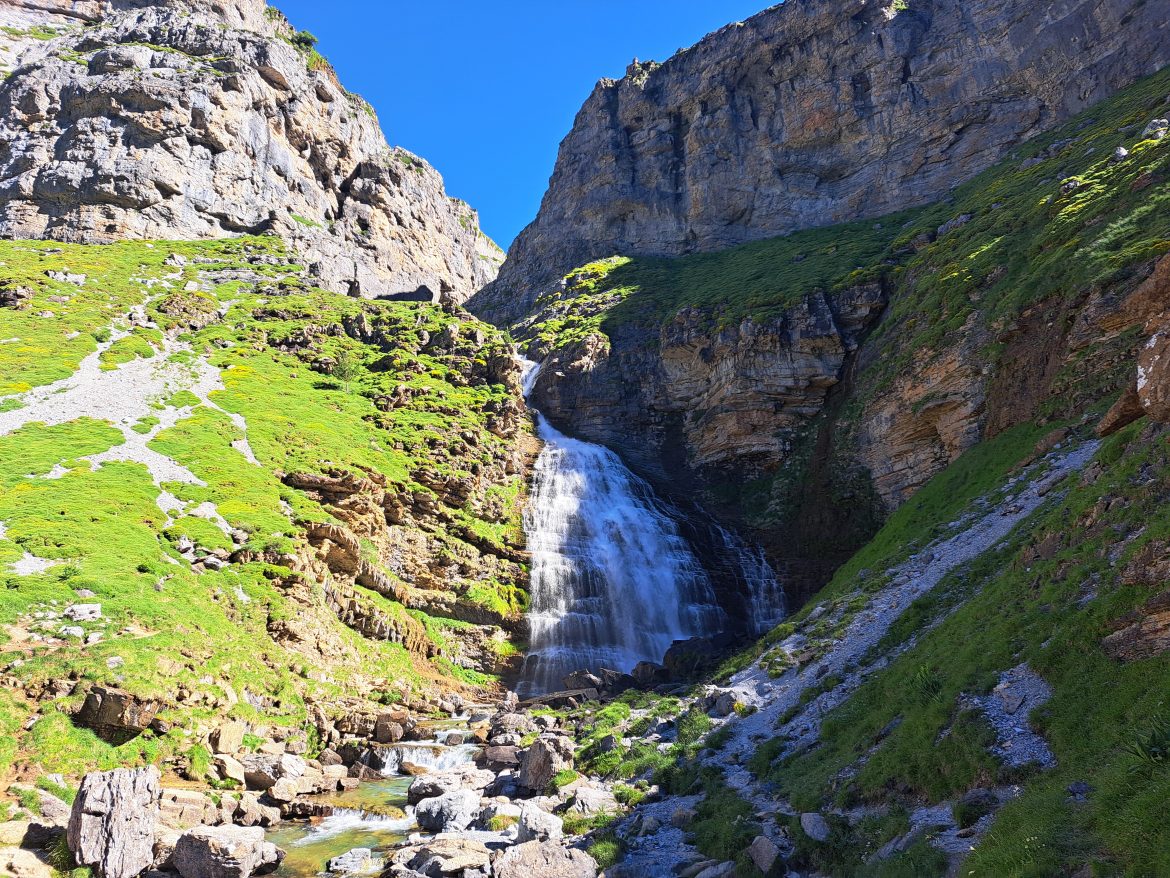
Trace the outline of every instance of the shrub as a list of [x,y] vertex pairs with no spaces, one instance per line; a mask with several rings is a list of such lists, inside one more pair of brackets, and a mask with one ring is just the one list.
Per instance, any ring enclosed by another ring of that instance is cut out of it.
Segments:
[[312,33],[307,30],[302,30],[297,32],[290,38],[290,42],[299,49],[306,52],[314,49],[318,42],[318,39]]

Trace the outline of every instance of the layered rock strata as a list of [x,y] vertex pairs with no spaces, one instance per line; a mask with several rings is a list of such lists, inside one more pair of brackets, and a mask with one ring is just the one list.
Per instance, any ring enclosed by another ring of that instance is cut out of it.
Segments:
[[480,231],[476,211],[445,193],[441,176],[421,158],[387,144],[371,106],[342,87],[329,65],[277,12],[259,0],[58,3],[22,0],[0,10],[0,61],[9,71],[0,88],[0,236],[100,242],[129,238],[200,238],[275,231],[291,242],[320,285],[344,294],[462,300],[493,278],[504,255]]

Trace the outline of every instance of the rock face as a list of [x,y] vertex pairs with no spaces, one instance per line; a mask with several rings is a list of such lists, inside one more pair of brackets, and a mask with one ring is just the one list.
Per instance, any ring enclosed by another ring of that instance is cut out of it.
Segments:
[[129,693],[96,685],[87,695],[86,699],[76,717],[78,723],[94,729],[100,737],[114,744],[122,744],[134,738],[146,729],[154,719],[160,706],[158,701],[140,699]]
[[79,865],[92,867],[104,878],[134,878],[153,864],[158,802],[161,796],[159,771],[153,766],[141,769],[116,769],[109,772],[91,773],[83,780],[73,805],[67,832],[68,846]]
[[803,228],[874,216],[933,200],[1006,154],[1016,144],[1170,62],[1166,9],[1160,4],[1074,0],[1055,9],[1023,0],[897,2],[893,0],[791,1],[724,28],[662,64],[634,62],[620,81],[602,80],[585,103],[560,150],[555,172],[537,218],[515,241],[499,279],[479,301],[499,321],[510,322],[529,308],[541,285],[588,261],[617,253],[667,255],[722,248]]
[[[97,243],[126,238],[201,238],[270,231],[280,233],[304,255],[318,284],[345,294],[463,300],[494,276],[503,255],[480,232],[476,211],[445,194],[441,177],[421,159],[387,145],[369,104],[344,90],[327,64],[307,47],[294,46],[292,26],[261,0],[53,3],[20,0],[1,12],[6,56],[14,69],[0,87],[0,235]],[[51,40],[20,39],[25,28],[57,26],[63,35]]]

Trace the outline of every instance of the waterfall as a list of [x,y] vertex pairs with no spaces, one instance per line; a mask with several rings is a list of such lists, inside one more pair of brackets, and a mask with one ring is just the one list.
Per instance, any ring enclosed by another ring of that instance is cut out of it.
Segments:
[[[534,480],[524,522],[531,559],[530,650],[523,667],[518,691],[524,695],[559,689],[563,677],[574,670],[608,668],[628,673],[641,660],[660,662],[672,642],[721,631],[727,621],[715,598],[710,579],[664,505],[646,482],[631,472],[615,453],[601,446],[566,437],[534,411],[543,449],[535,465]],[[529,363],[524,385],[526,396],[534,384],[538,367]]]
[[402,766],[406,763],[434,772],[446,771],[473,764],[479,749],[476,745],[447,746],[440,744],[406,742],[395,745],[376,749],[382,775],[389,777],[396,775],[402,770]]
[[764,554],[764,550],[756,546],[750,546],[729,530],[713,522],[713,527],[722,545],[723,555],[728,557],[735,568],[730,574],[742,583],[748,597],[748,631],[754,635],[764,635],[783,622],[787,608],[784,596],[784,591]]

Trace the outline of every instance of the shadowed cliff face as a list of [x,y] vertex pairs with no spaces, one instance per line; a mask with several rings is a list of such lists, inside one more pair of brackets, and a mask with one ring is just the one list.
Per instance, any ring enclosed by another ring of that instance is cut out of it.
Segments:
[[529,310],[538,288],[578,265],[616,253],[670,255],[712,250],[806,228],[879,215],[934,200],[1008,153],[1014,146],[1170,62],[1166,2],[1074,0],[1054,5],[1012,0],[972,3],[955,0],[913,0],[909,3],[821,0],[791,0],[740,24],[731,25],[661,64],[634,64],[621,81],[602,80],[584,105],[561,148],[556,168],[537,219],[516,239],[499,280],[476,298],[475,309],[501,323],[511,323]]
[[83,3],[23,1],[0,8],[0,62],[12,70],[0,87],[0,234],[11,237],[46,237],[75,242],[103,242],[127,238],[205,238],[272,231],[293,242],[318,283],[334,291],[367,296],[414,294],[416,298],[462,301],[494,276],[503,255],[479,230],[478,216],[467,204],[446,195],[440,175],[423,160],[387,145],[370,105],[344,89],[325,60],[304,43],[297,45],[293,28],[262,0]]
[[1164,416],[1165,303],[1170,165],[1170,70],[1164,70],[1032,141],[935,203],[869,221],[817,229],[682,258],[617,257],[591,262],[543,289],[528,315],[509,326],[527,354],[546,363],[535,391],[537,404],[559,427],[613,448],[667,493],[697,505],[764,546],[797,600],[874,533],[880,522],[975,445],[1025,424],[1048,433],[1092,422],[1129,386],[1100,429],[1112,432],[1142,416]]

